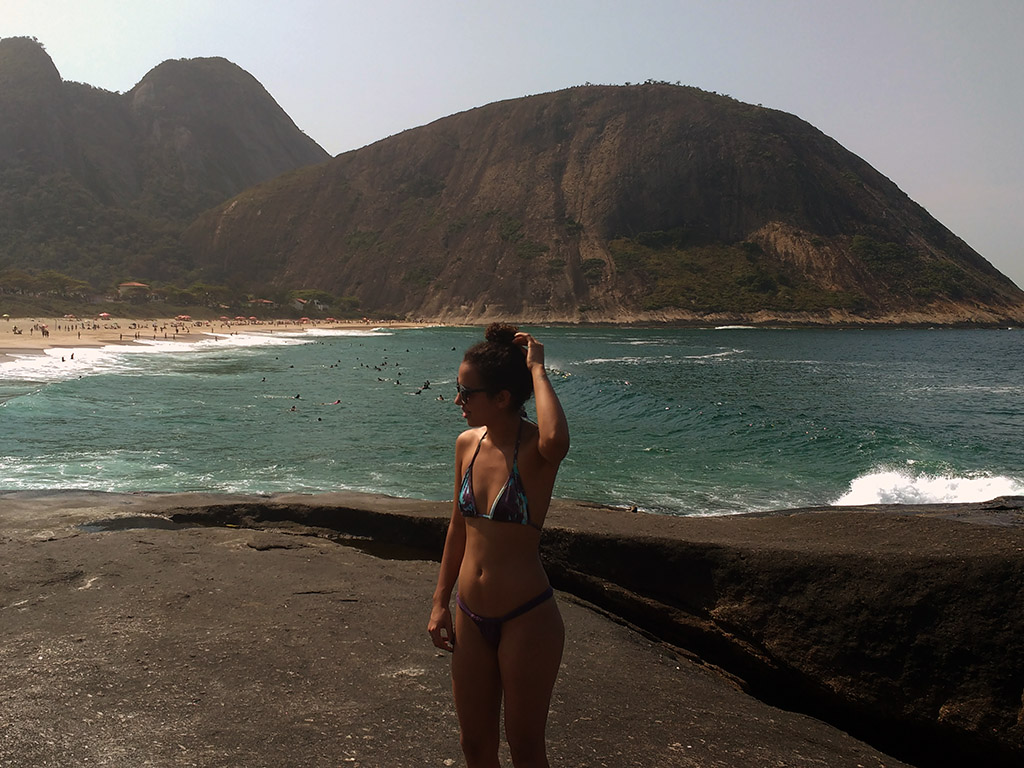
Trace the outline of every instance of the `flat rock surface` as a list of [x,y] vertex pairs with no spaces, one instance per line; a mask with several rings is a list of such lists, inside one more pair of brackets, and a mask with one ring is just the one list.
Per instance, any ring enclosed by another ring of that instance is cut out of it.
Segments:
[[[290,532],[228,528],[161,528],[162,519],[133,519],[225,496],[0,493],[0,541],[4,554],[0,584],[0,766],[247,766],[376,766],[391,768],[462,765],[446,657],[430,644],[425,629],[437,565],[425,560],[385,559],[322,538]],[[728,678],[567,595],[557,595],[567,626],[566,651],[549,718],[549,755],[554,766],[627,768],[637,766],[893,768],[906,765],[815,719],[773,708],[739,691]],[[86,524],[128,515],[125,530]],[[437,514],[437,505],[418,504],[427,516]],[[407,510],[417,502],[380,502]]]

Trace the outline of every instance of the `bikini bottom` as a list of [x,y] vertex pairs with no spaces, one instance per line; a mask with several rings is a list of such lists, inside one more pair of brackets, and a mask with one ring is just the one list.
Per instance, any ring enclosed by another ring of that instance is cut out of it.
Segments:
[[475,623],[484,639],[497,649],[499,643],[503,624],[528,612],[553,597],[553,589],[549,586],[541,593],[503,616],[497,618],[480,616],[472,611],[463,601],[460,595],[456,593],[456,602],[459,608]]

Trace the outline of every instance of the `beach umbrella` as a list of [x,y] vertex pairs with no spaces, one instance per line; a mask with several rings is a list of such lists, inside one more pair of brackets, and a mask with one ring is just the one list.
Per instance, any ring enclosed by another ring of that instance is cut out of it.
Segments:
[[108,319],[112,316],[108,313],[104,312],[100,313],[99,313],[98,317],[102,319]]
[[226,321],[230,319],[228,316],[221,316],[218,318],[222,321]]
[[5,313],[1,316],[5,319],[9,319],[10,317],[11,316],[7,313]]
[[243,321],[247,319],[243,316],[237,316],[233,319]]
[[255,316],[250,316],[248,319],[251,321],[256,321],[259,319]]
[[306,323],[310,322],[310,318],[307,317],[303,317],[299,319],[301,323]]

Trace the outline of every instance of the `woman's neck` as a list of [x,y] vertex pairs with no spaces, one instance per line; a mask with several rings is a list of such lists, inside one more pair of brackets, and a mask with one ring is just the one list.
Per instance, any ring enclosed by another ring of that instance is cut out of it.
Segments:
[[515,442],[520,428],[521,418],[518,411],[508,415],[486,425],[487,434],[491,442],[498,446],[503,446],[510,445]]

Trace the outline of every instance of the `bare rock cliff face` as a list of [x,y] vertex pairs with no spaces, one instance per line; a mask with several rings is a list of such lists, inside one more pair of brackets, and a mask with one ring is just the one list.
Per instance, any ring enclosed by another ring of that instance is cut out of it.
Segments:
[[253,76],[223,58],[165,61],[150,72],[125,96],[137,131],[139,150],[156,172],[144,180],[144,186],[155,194],[169,195],[175,182],[185,197],[205,207],[216,204],[244,189],[301,166],[322,162],[330,156],[299,129]]
[[537,321],[737,319],[839,322],[1024,322],[1024,293],[869,165],[799,118],[690,88],[649,84],[629,87],[583,87],[488,105],[413,129],[245,192],[199,219],[185,235],[189,246],[214,279],[245,285],[314,287],[357,298],[365,310],[458,321],[508,317]]
[[30,161],[51,168],[63,158],[63,116],[58,107],[62,81],[52,61],[42,48],[27,38],[14,38],[0,41],[0,159],[0,165],[6,165],[16,161]]

